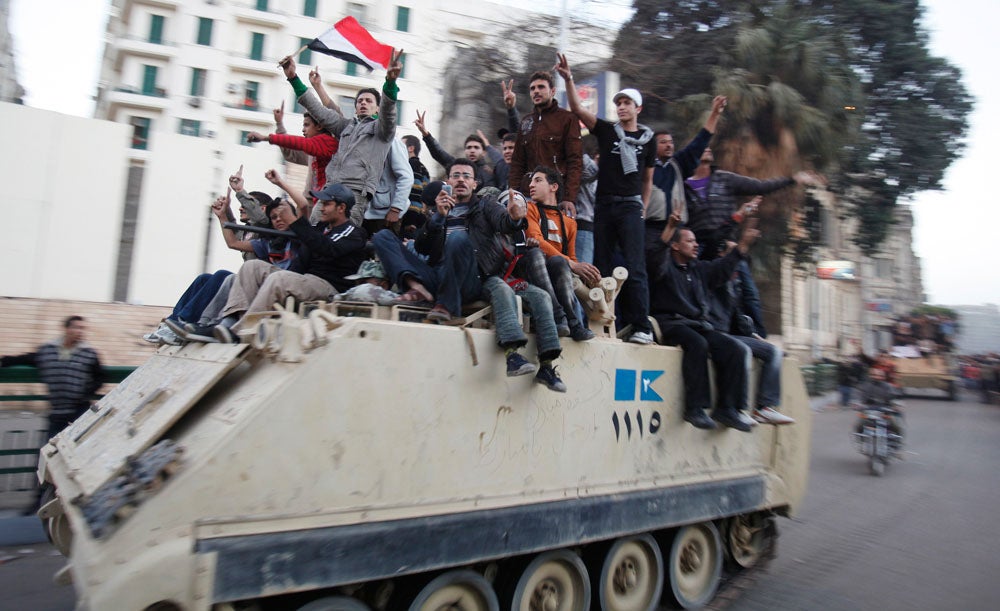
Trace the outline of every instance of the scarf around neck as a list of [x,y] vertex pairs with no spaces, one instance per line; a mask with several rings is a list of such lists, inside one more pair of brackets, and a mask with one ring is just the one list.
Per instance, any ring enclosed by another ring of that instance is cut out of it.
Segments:
[[619,149],[623,172],[626,175],[633,173],[638,171],[636,147],[647,143],[652,138],[653,132],[646,126],[639,124],[638,127],[642,134],[638,138],[634,138],[626,134],[620,123],[615,123],[614,127],[616,134],[620,141]]

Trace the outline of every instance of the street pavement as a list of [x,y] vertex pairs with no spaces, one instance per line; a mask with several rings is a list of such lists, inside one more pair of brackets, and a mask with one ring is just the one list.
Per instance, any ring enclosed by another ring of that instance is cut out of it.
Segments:
[[[805,502],[794,519],[780,518],[777,556],[765,567],[736,580],[724,601],[715,601],[713,608],[731,611],[797,610],[880,611],[937,609],[990,610],[1000,607],[1000,532],[993,517],[1000,507],[996,471],[1000,466],[1000,407],[977,404],[970,395],[962,402],[907,398],[907,447],[903,460],[891,463],[882,478],[869,475],[865,458],[855,451],[849,435],[857,416],[851,411],[838,411],[828,396],[814,401],[813,437],[809,487]],[[46,611],[69,611],[75,602],[72,587],[53,585],[51,577],[66,561],[46,544],[0,546],[0,608]]]

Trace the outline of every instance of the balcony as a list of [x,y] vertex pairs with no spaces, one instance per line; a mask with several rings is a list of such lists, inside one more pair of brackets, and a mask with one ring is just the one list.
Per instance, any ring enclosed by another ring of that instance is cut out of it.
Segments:
[[122,21],[127,24],[131,19],[134,9],[137,5],[169,10],[176,10],[181,4],[181,0],[126,0],[122,12]]
[[142,38],[134,37],[119,37],[117,41],[117,50],[114,65],[116,71],[121,71],[125,56],[143,57],[167,61],[175,59],[178,54],[178,48],[172,43],[154,43]]
[[277,59],[270,59],[256,60],[242,54],[230,53],[227,60],[227,64],[232,70],[242,72],[273,77],[282,75],[281,69],[277,64]]
[[162,111],[168,108],[171,102],[163,88],[156,88],[152,94],[143,94],[140,89],[127,86],[120,86],[109,92],[108,97],[109,111],[107,116],[114,116],[114,111],[119,107],[137,108],[149,110]]
[[265,11],[257,10],[253,5],[238,5],[233,7],[233,13],[237,21],[249,24],[281,29],[287,27],[288,22],[288,18],[285,14],[271,11]]
[[244,124],[251,124],[268,127],[273,126],[273,115],[269,109],[262,110],[259,104],[246,103],[234,104],[227,103],[222,106],[221,113],[223,118],[228,121],[232,121]]

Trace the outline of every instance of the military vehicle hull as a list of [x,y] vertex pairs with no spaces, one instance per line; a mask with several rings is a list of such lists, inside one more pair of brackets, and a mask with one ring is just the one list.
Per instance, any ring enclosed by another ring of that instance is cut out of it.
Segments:
[[[419,608],[430,578],[472,575],[483,600],[462,608],[494,608],[493,598],[524,609],[516,600],[532,560],[547,552],[578,573],[586,598],[605,596],[600,566],[625,542],[646,550],[654,575],[647,597],[673,591],[684,548],[733,553],[730,524],[794,512],[804,493],[808,467],[810,411],[797,363],[786,359],[783,371],[783,411],[798,421],[789,427],[758,426],[750,433],[696,430],[682,420],[681,352],[675,348],[632,345],[606,336],[584,344],[566,343],[558,366],[569,392],[555,393],[526,376],[505,378],[503,356],[490,329],[444,327],[378,319],[286,315],[282,322],[268,321],[252,345],[193,344],[164,348],[44,449],[39,474],[55,486],[58,497],[41,512],[57,544],[70,558],[64,575],[75,583],[81,609],[166,609],[295,608],[323,595],[336,608]],[[681,604],[715,592],[681,584]],[[717,583],[715,573],[695,577]]]

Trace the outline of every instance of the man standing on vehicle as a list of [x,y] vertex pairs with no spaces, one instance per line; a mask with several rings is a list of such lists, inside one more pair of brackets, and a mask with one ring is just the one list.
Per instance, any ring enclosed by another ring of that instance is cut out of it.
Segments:
[[530,179],[534,169],[539,166],[554,167],[562,177],[564,191],[560,207],[571,217],[575,217],[575,202],[580,184],[582,169],[582,145],[579,121],[574,113],[559,107],[556,97],[552,73],[544,71],[536,71],[530,76],[529,91],[534,107],[533,112],[521,119],[509,169],[509,186],[524,193],[528,192]]

